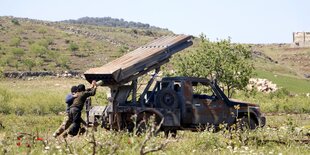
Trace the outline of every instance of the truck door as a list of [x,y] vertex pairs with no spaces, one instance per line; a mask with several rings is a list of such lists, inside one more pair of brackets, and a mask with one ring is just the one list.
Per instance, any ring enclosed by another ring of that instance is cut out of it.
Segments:
[[192,83],[188,81],[184,81],[182,82],[181,97],[181,122],[184,124],[193,124],[193,118],[194,120],[193,112],[193,108],[192,104],[193,102],[192,87]]
[[203,85],[199,83],[198,84],[193,86],[193,101],[194,109],[193,107],[194,119],[194,123],[198,125],[198,124],[205,125],[210,124],[217,125],[221,123],[225,122],[226,117],[229,112],[229,109],[223,100],[214,93],[210,86],[206,85]]
[[216,97],[210,101],[207,105],[205,105],[209,110],[209,111],[213,118],[213,124],[218,125],[222,123],[227,123],[227,117],[229,114],[229,108],[225,102],[221,99],[217,97]]

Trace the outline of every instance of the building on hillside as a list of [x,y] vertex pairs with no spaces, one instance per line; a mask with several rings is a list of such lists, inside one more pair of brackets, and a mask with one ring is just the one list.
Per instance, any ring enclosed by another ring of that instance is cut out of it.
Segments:
[[310,32],[293,32],[293,42],[292,46],[295,47],[310,47]]

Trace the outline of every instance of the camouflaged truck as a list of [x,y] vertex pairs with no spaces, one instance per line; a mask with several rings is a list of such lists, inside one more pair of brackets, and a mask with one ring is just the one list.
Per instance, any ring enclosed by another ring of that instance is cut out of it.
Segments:
[[[108,106],[95,106],[86,108],[88,122],[95,125],[101,122],[101,126],[108,129],[133,131],[135,126],[139,125],[154,116],[156,123],[161,125],[160,130],[167,134],[170,132],[175,135],[178,130],[190,130],[194,131],[200,128],[211,126],[217,127],[221,124],[234,125],[239,119],[244,124],[251,129],[258,127],[263,127],[265,124],[265,118],[258,105],[230,99],[226,96],[216,83],[205,78],[185,77],[166,77],[156,81],[157,74],[158,74],[162,65],[168,62],[172,55],[192,45],[192,37],[184,35],[177,35],[175,36],[168,36],[162,37],[123,56],[99,68],[92,68],[85,72],[85,78],[90,82],[93,80],[102,81],[102,86],[109,87],[111,95]],[[154,72],[147,84],[143,84],[144,90],[137,90],[140,88],[139,79],[150,71]],[[137,116],[134,121],[133,116]]]

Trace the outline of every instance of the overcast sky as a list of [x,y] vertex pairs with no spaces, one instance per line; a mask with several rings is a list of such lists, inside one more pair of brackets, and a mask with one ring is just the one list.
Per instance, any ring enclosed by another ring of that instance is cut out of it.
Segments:
[[151,25],[169,29],[178,34],[189,34],[197,36],[202,33],[206,34],[208,38],[213,40],[231,37],[233,42],[248,43],[288,43],[292,42],[292,32],[303,31],[310,31],[310,0],[0,0],[0,16],[9,16],[24,17],[52,21],[56,21],[70,19],[75,19],[86,16],[91,17],[105,17],[122,18],[125,20],[146,23]]

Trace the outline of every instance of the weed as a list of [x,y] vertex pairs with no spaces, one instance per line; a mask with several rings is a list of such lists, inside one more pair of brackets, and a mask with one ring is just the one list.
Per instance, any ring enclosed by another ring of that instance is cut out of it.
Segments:
[[292,96],[290,92],[285,88],[282,88],[274,92],[271,92],[269,95],[270,99],[273,99],[274,97],[278,98],[282,98],[282,99],[286,97]]

